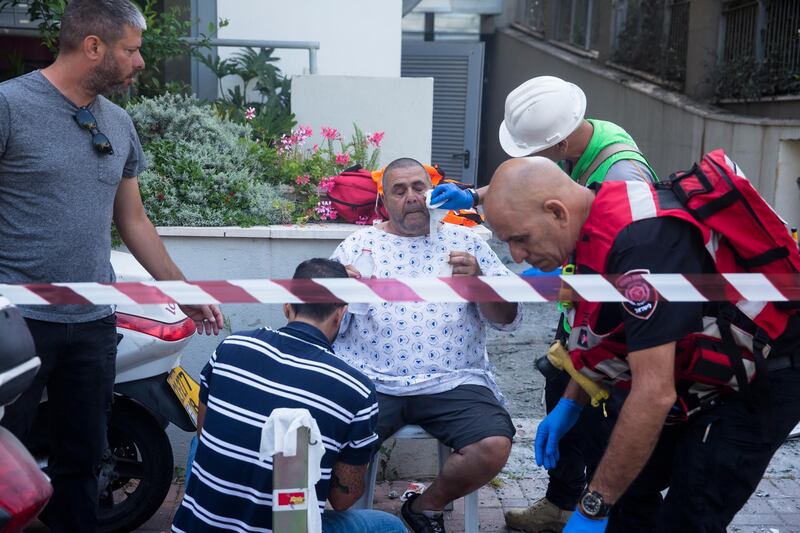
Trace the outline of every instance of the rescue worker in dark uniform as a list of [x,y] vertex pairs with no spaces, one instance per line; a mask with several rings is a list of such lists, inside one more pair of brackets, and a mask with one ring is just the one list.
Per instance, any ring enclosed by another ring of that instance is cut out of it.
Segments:
[[[586,96],[578,86],[553,76],[539,76],[525,82],[511,92],[506,99],[504,118],[499,130],[499,140],[505,152],[512,157],[539,155],[555,161],[578,183],[588,186],[609,181],[640,181],[652,183],[658,181],[658,177],[632,138],[623,128],[609,121],[585,118]],[[586,409],[575,426],[560,441],[560,460],[556,466],[548,469],[549,480],[546,495],[527,508],[505,511],[505,523],[510,527],[532,533],[543,531],[558,533],[569,518],[585,485],[587,477],[591,477],[606,444],[596,436],[615,415],[614,407],[622,400],[616,396],[606,410],[607,420],[596,410]],[[432,197],[432,204],[446,199],[443,209],[470,209],[488,193],[488,186],[475,190],[463,190],[452,184],[437,186]],[[565,372],[553,370],[545,373],[545,401],[547,412],[555,408],[569,380]],[[556,339],[569,335],[569,327],[562,316],[559,322]]]
[[[700,353],[700,338],[716,325],[723,331],[721,318],[734,303],[674,302],[663,300],[641,276],[647,273],[703,273],[732,272],[719,261],[734,254],[719,252],[728,244],[711,239],[701,224],[670,202],[669,190],[658,192],[645,182],[606,183],[594,188],[581,187],[544,157],[509,160],[497,169],[484,205],[486,217],[498,237],[508,243],[515,262],[525,261],[543,270],[553,270],[574,252],[579,273],[620,274],[615,287],[629,298],[625,303],[577,303],[569,347],[573,365],[586,376],[630,389],[602,458],[564,532],[723,532],[757,486],[772,456],[800,419],[800,329],[797,312],[761,302],[753,314],[755,302],[736,302],[736,308],[755,317],[751,323],[767,330],[779,323],[784,325],[771,335],[768,356],[748,395],[741,394],[748,377],[712,385],[690,380],[701,371],[692,364],[691,355]],[[558,441],[575,422],[588,396],[571,380],[561,400],[544,421],[536,445],[538,464],[558,463]],[[708,345],[727,344],[724,333],[719,340]],[[731,391],[733,381],[740,383],[739,392]],[[757,334],[749,340],[755,352]],[[743,330],[736,330],[738,344]],[[751,372],[754,365],[741,365]]]

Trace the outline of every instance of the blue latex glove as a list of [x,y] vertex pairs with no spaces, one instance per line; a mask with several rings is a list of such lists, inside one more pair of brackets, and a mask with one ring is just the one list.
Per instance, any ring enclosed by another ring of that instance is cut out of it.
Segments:
[[563,533],[604,533],[608,525],[608,517],[601,519],[591,519],[582,514],[577,508],[568,521],[563,530]]
[[431,204],[435,205],[442,201],[446,202],[438,208],[451,210],[470,209],[473,207],[473,198],[471,193],[467,190],[463,190],[453,183],[447,183],[435,187],[431,196]]
[[563,435],[572,428],[577,421],[582,410],[582,406],[573,400],[566,398],[561,398],[557,405],[545,419],[539,424],[534,442],[536,464],[549,470],[556,467],[559,457],[559,451],[558,444]]

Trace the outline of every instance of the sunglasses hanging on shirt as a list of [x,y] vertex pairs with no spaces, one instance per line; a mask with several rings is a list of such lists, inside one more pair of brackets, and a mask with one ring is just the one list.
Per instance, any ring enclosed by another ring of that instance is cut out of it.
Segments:
[[97,129],[97,122],[93,114],[85,107],[80,107],[74,116],[74,119],[80,127],[89,131],[92,135],[92,144],[95,150],[100,154],[109,155],[115,153],[108,137]]

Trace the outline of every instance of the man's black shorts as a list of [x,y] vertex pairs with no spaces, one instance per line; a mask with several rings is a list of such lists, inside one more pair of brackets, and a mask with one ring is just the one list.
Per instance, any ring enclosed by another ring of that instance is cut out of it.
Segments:
[[471,444],[492,436],[503,436],[513,438],[515,429],[508,413],[500,404],[490,389],[480,385],[461,385],[452,390],[438,394],[410,396],[391,396],[378,393],[379,415],[378,425],[376,430],[382,442],[388,438],[405,425],[417,424],[441,442],[457,451]]

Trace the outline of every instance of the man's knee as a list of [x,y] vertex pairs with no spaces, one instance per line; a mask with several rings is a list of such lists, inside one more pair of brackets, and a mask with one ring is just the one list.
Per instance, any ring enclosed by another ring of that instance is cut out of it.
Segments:
[[506,463],[510,454],[512,443],[510,438],[503,436],[490,436],[463,448],[458,452],[463,455],[470,456],[470,459],[478,462],[488,469],[491,469],[499,471]]

